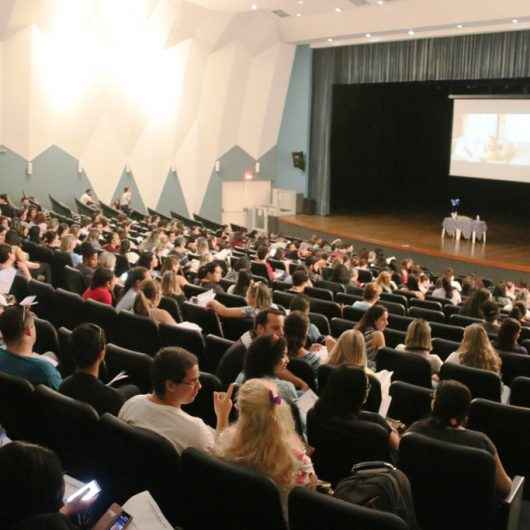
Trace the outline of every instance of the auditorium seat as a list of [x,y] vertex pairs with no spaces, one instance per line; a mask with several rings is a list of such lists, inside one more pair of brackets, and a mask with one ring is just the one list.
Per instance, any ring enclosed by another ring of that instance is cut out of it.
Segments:
[[207,291],[207,289],[206,288],[189,283],[185,285],[182,288],[187,299],[198,295],[202,293]]
[[200,366],[204,356],[205,345],[203,336],[201,332],[194,329],[190,329],[183,326],[177,326],[162,324],[158,326],[160,346],[162,348],[168,346],[179,346],[189,351],[198,357]]
[[335,294],[335,301],[340,304],[342,304],[346,306],[352,306],[356,301],[360,301],[363,299],[361,295],[345,294],[341,292],[339,292]]
[[458,349],[460,345],[460,342],[457,342],[440,338],[432,338],[432,353],[438,355],[442,361],[445,361],[449,355]]
[[69,253],[56,250],[52,252],[52,258],[50,263],[51,269],[52,279],[52,283],[55,288],[64,287],[65,285],[65,275],[64,271],[66,266],[72,266],[72,259]]
[[193,416],[199,417],[206,423],[215,429],[216,425],[216,415],[214,410],[213,393],[223,390],[223,386],[221,380],[216,376],[207,372],[201,371],[200,376],[201,389],[200,390],[192,403],[182,406],[184,411]]
[[380,349],[377,353],[376,361],[377,371],[386,370],[393,372],[392,381],[404,381],[419,386],[428,388],[432,388],[431,377],[431,368],[427,359],[417,354],[399,351],[388,347]]
[[363,284],[370,283],[373,279],[373,277],[371,271],[362,269],[357,269],[358,273],[358,281]]
[[114,272],[115,272],[116,277],[120,277],[121,276],[125,273],[129,271],[130,267],[129,261],[127,260],[126,256],[119,254],[115,254],[116,258],[116,263]]
[[342,318],[334,318],[330,320],[331,324],[331,333],[334,338],[338,338],[345,331],[353,329],[355,325],[355,322]]
[[222,327],[224,337],[232,341],[238,340],[244,333],[248,331],[253,329],[254,325],[254,319],[249,317],[245,318],[221,317],[220,319]]
[[327,317],[323,315],[318,313],[314,313],[310,312],[309,317],[310,322],[316,326],[320,330],[321,335],[326,336],[331,334],[331,330],[329,321]]
[[224,293],[220,293],[216,295],[215,299],[219,302],[227,307],[243,307],[248,305],[247,301],[246,301],[245,297],[232,294]]
[[268,274],[266,264],[253,261],[251,263],[251,271],[253,275],[256,275],[268,278]]
[[364,292],[364,288],[351,285],[347,285],[346,288],[346,292],[347,294],[360,297],[361,300]]
[[341,308],[338,303],[322,300],[314,298],[310,298],[310,311],[315,313],[319,313],[325,316],[330,320],[335,317],[339,318],[342,317],[342,312]]
[[366,312],[366,309],[362,309],[350,306],[345,306],[343,309],[343,318],[349,320],[353,322],[359,322],[363,317]]
[[75,371],[76,367],[75,359],[74,359],[71,346],[71,339],[72,331],[66,327],[62,327],[56,332],[58,333],[59,347],[59,362],[58,369],[62,375],[63,379],[70,375]]
[[386,300],[382,300],[380,299],[378,303],[386,308],[389,314],[400,315],[402,316],[407,314],[406,306],[403,304]]
[[445,322],[445,314],[441,311],[437,310],[425,309],[425,308],[412,305],[408,310],[408,316],[419,319],[424,319],[430,322],[437,322],[441,323]]
[[229,347],[233,345],[234,341],[214,335],[210,334],[205,337],[206,349],[200,368],[202,370],[211,373],[215,373],[221,359]]
[[52,352],[58,356],[60,352],[58,336],[55,328],[51,323],[46,320],[38,318],[35,318],[36,336],[36,341],[34,347],[34,352],[41,354],[48,352]]
[[358,421],[354,423],[333,418],[326,422],[317,421],[313,410],[309,410],[307,420],[307,434],[308,444],[315,449],[311,457],[315,467],[316,475],[322,480],[330,482],[334,488],[341,479],[350,475],[352,466],[358,463],[368,461],[388,461],[390,457],[389,435],[387,430],[376,423],[368,421]]
[[483,323],[485,320],[462,315],[457,313],[453,314],[449,317],[449,324],[456,326],[465,327],[472,324],[479,323]]
[[445,380],[454,379],[466,385],[474,398],[484,398],[499,402],[501,398],[502,382],[499,376],[493,372],[452,363],[445,362],[442,366],[440,372],[440,379]]
[[286,523],[283,516],[279,491],[271,479],[246,467],[222,461],[211,455],[189,447],[182,454],[182,482],[185,486],[179,498],[185,507],[182,513],[184,520],[183,527],[187,530],[203,530],[209,528],[220,530],[248,530],[250,522],[253,530],[286,530]]
[[312,367],[307,362],[302,359],[293,358],[289,360],[288,368],[291,373],[303,381],[315,392],[317,392],[317,383],[315,373]]
[[530,355],[513,353],[498,351],[500,357],[502,361],[502,365],[501,369],[502,373],[502,377],[504,384],[511,386],[513,379],[520,376],[529,377],[530,379]]
[[[508,524],[510,510],[514,510],[513,515],[517,515],[521,508],[523,478],[519,477],[514,482],[513,494],[508,501],[503,501],[501,513],[497,513],[497,500],[495,488],[495,462],[492,455],[483,450],[440,441],[415,433],[407,433],[401,439],[399,455],[399,466],[406,474],[411,484],[418,523],[423,530],[446,530],[450,528],[478,528],[486,530],[502,529],[513,530]],[[457,523],[455,527],[455,514],[458,514]],[[446,509],[441,510],[441,502]]]
[[118,312],[111,306],[91,299],[84,301],[83,313],[84,321],[87,322],[96,324],[102,328],[105,332],[107,341],[111,342],[120,340],[119,334],[120,334],[118,319]]
[[333,302],[334,300],[334,295],[332,291],[328,289],[313,287],[305,287],[304,294],[310,297],[328,301]]
[[411,298],[409,302],[410,307],[419,307],[436,311],[443,311],[443,306],[440,302],[432,300],[422,300],[415,298]]
[[54,288],[49,284],[32,279],[28,283],[28,291],[30,295],[34,295],[38,298],[36,300],[37,304],[31,308],[38,317],[50,320],[54,320],[54,316],[56,312],[56,297]]
[[154,356],[160,347],[159,341],[158,326],[152,319],[125,311],[119,311],[117,319],[117,327],[116,342],[120,346]]
[[[519,475],[530,478],[530,409],[511,405],[506,405],[483,399],[474,399],[471,404],[467,427],[485,433],[492,441],[496,447],[503,465],[508,475],[512,477]],[[530,500],[530,489],[528,481],[525,488],[525,498]]]
[[24,277],[19,275],[15,275],[9,294],[11,294],[15,297],[18,302],[22,301],[25,297],[29,295],[28,284],[28,280]]
[[223,330],[219,316],[211,309],[199,306],[189,302],[184,302],[182,309],[182,314],[185,321],[193,322],[200,326],[204,335],[209,334],[214,334],[223,337],[224,335]]
[[287,291],[273,290],[272,297],[274,303],[279,304],[287,308],[290,306],[292,299],[296,297],[296,293],[288,292]]
[[268,260],[274,270],[277,271],[275,270],[287,271],[286,263],[280,260],[272,259],[270,259]]
[[415,319],[412,317],[393,314],[388,315],[389,326],[393,329],[403,331],[407,331],[408,327]]
[[312,491],[307,488],[296,487],[289,493],[289,530],[350,530],[354,529],[387,530],[408,530],[408,525],[396,515],[388,512],[384,512],[342,501],[331,496]]
[[395,348],[396,346],[405,342],[406,333],[403,331],[395,330],[391,328],[387,327],[384,331],[384,335],[387,347]]
[[60,288],[55,291],[57,304],[56,309],[56,315],[57,325],[66,327],[69,329],[73,329],[82,322],[84,321],[84,301],[81,296],[73,292]]
[[275,280],[272,284],[271,288],[274,290],[281,291],[288,291],[293,286],[291,282],[286,282]]
[[409,304],[409,301],[406,296],[394,293],[386,293],[382,292],[380,296],[380,300],[383,301],[381,302],[386,301],[400,304],[407,308]]
[[185,486],[181,479],[180,458],[174,447],[167,439],[153,431],[132,426],[110,414],[104,414],[100,421],[100,433],[103,444],[101,448],[110,476],[110,484],[114,502],[121,504],[137,493],[148,490],[172,525],[177,525],[181,523],[181,515],[186,505],[180,500]]
[[177,323],[182,322],[183,318],[182,317],[181,311],[179,306],[175,299],[167,296],[162,296],[158,308],[162,309],[167,311]]
[[68,265],[64,269],[64,288],[69,291],[77,294],[82,295],[88,286],[87,286],[85,281],[80,271]]
[[399,420],[406,425],[409,426],[416,421],[428,416],[431,411],[431,405],[433,393],[432,389],[429,389],[401,381],[395,381],[390,386],[389,392],[392,399],[390,405],[388,412],[388,417]]
[[437,322],[430,322],[431,332],[433,338],[439,338],[460,343],[463,337],[464,328],[456,326],[441,323]]
[[151,374],[151,368],[154,360],[147,354],[125,348],[112,344],[107,344],[105,362],[108,380],[113,378],[124,370],[129,377],[124,381],[128,384],[130,383],[136,385],[142,393],[148,393],[152,391]]
[[530,408],[530,377],[520,377],[515,378],[512,382],[511,389],[510,403],[513,405]]

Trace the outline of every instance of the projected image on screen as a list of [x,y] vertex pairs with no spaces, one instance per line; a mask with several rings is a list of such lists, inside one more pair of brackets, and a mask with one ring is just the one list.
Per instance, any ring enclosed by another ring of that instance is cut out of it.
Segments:
[[526,100],[456,100],[453,121],[453,130],[451,154],[451,175],[514,181],[521,182],[530,182],[530,102]]

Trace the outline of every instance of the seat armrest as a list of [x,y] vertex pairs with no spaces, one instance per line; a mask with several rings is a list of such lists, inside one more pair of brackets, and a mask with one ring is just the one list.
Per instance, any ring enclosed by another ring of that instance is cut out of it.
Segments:
[[515,476],[512,481],[512,487],[509,493],[501,502],[498,524],[496,526],[498,530],[518,530],[523,498],[525,477],[521,476]]

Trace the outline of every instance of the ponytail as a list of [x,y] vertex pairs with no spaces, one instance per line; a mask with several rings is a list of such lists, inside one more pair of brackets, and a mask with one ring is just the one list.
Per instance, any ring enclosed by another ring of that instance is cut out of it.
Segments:
[[150,309],[151,304],[150,302],[141,290],[140,290],[136,296],[133,307],[133,311],[135,314],[147,317],[150,317]]

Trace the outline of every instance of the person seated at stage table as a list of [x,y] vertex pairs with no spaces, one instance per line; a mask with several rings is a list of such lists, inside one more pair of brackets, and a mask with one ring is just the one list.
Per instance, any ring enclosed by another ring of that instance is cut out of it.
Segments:
[[499,351],[522,354],[528,354],[527,348],[518,344],[521,333],[522,327],[519,321],[512,318],[507,318],[503,320],[494,343],[495,348]]
[[484,317],[483,309],[483,305],[487,302],[491,301],[492,297],[491,292],[484,288],[480,288],[472,294],[465,304],[461,307],[460,314],[474,318],[483,319]]
[[358,300],[353,303],[352,307],[358,309],[367,310],[373,306],[378,303],[382,290],[380,286],[375,282],[371,282],[365,285],[363,293],[363,300],[361,301]]
[[464,330],[464,333],[462,341],[458,349],[449,355],[445,362],[449,363],[453,363],[489,371],[496,373],[500,375],[502,362],[498,354],[492,345],[488,336],[482,324],[478,323],[467,326]]
[[306,287],[312,287],[311,282],[307,273],[304,269],[299,269],[294,272],[292,276],[293,286],[289,290],[289,292],[294,292],[299,294],[303,294]]
[[425,358],[429,363],[433,374],[438,374],[443,363],[439,356],[431,353],[432,349],[431,327],[427,321],[423,319],[415,319],[408,326],[404,344],[399,344],[396,348],[396,350],[419,355]]
[[432,297],[448,300],[455,305],[459,305],[462,301],[460,293],[446,276],[443,276],[437,283],[437,287],[432,293]]
[[388,324],[388,311],[384,306],[377,304],[369,308],[354,328],[363,334],[365,341],[366,353],[368,361],[368,367],[374,371],[376,367],[376,360],[377,352],[382,348],[386,346],[385,338],[383,333]]
[[482,311],[484,316],[484,321],[483,326],[487,333],[490,334],[496,335],[500,328],[499,316],[500,314],[498,305],[493,301],[489,301],[484,303],[482,307]]
[[381,271],[375,280],[375,283],[381,288],[383,292],[390,294],[398,290],[398,286],[396,284],[392,279],[392,274],[388,271]]

